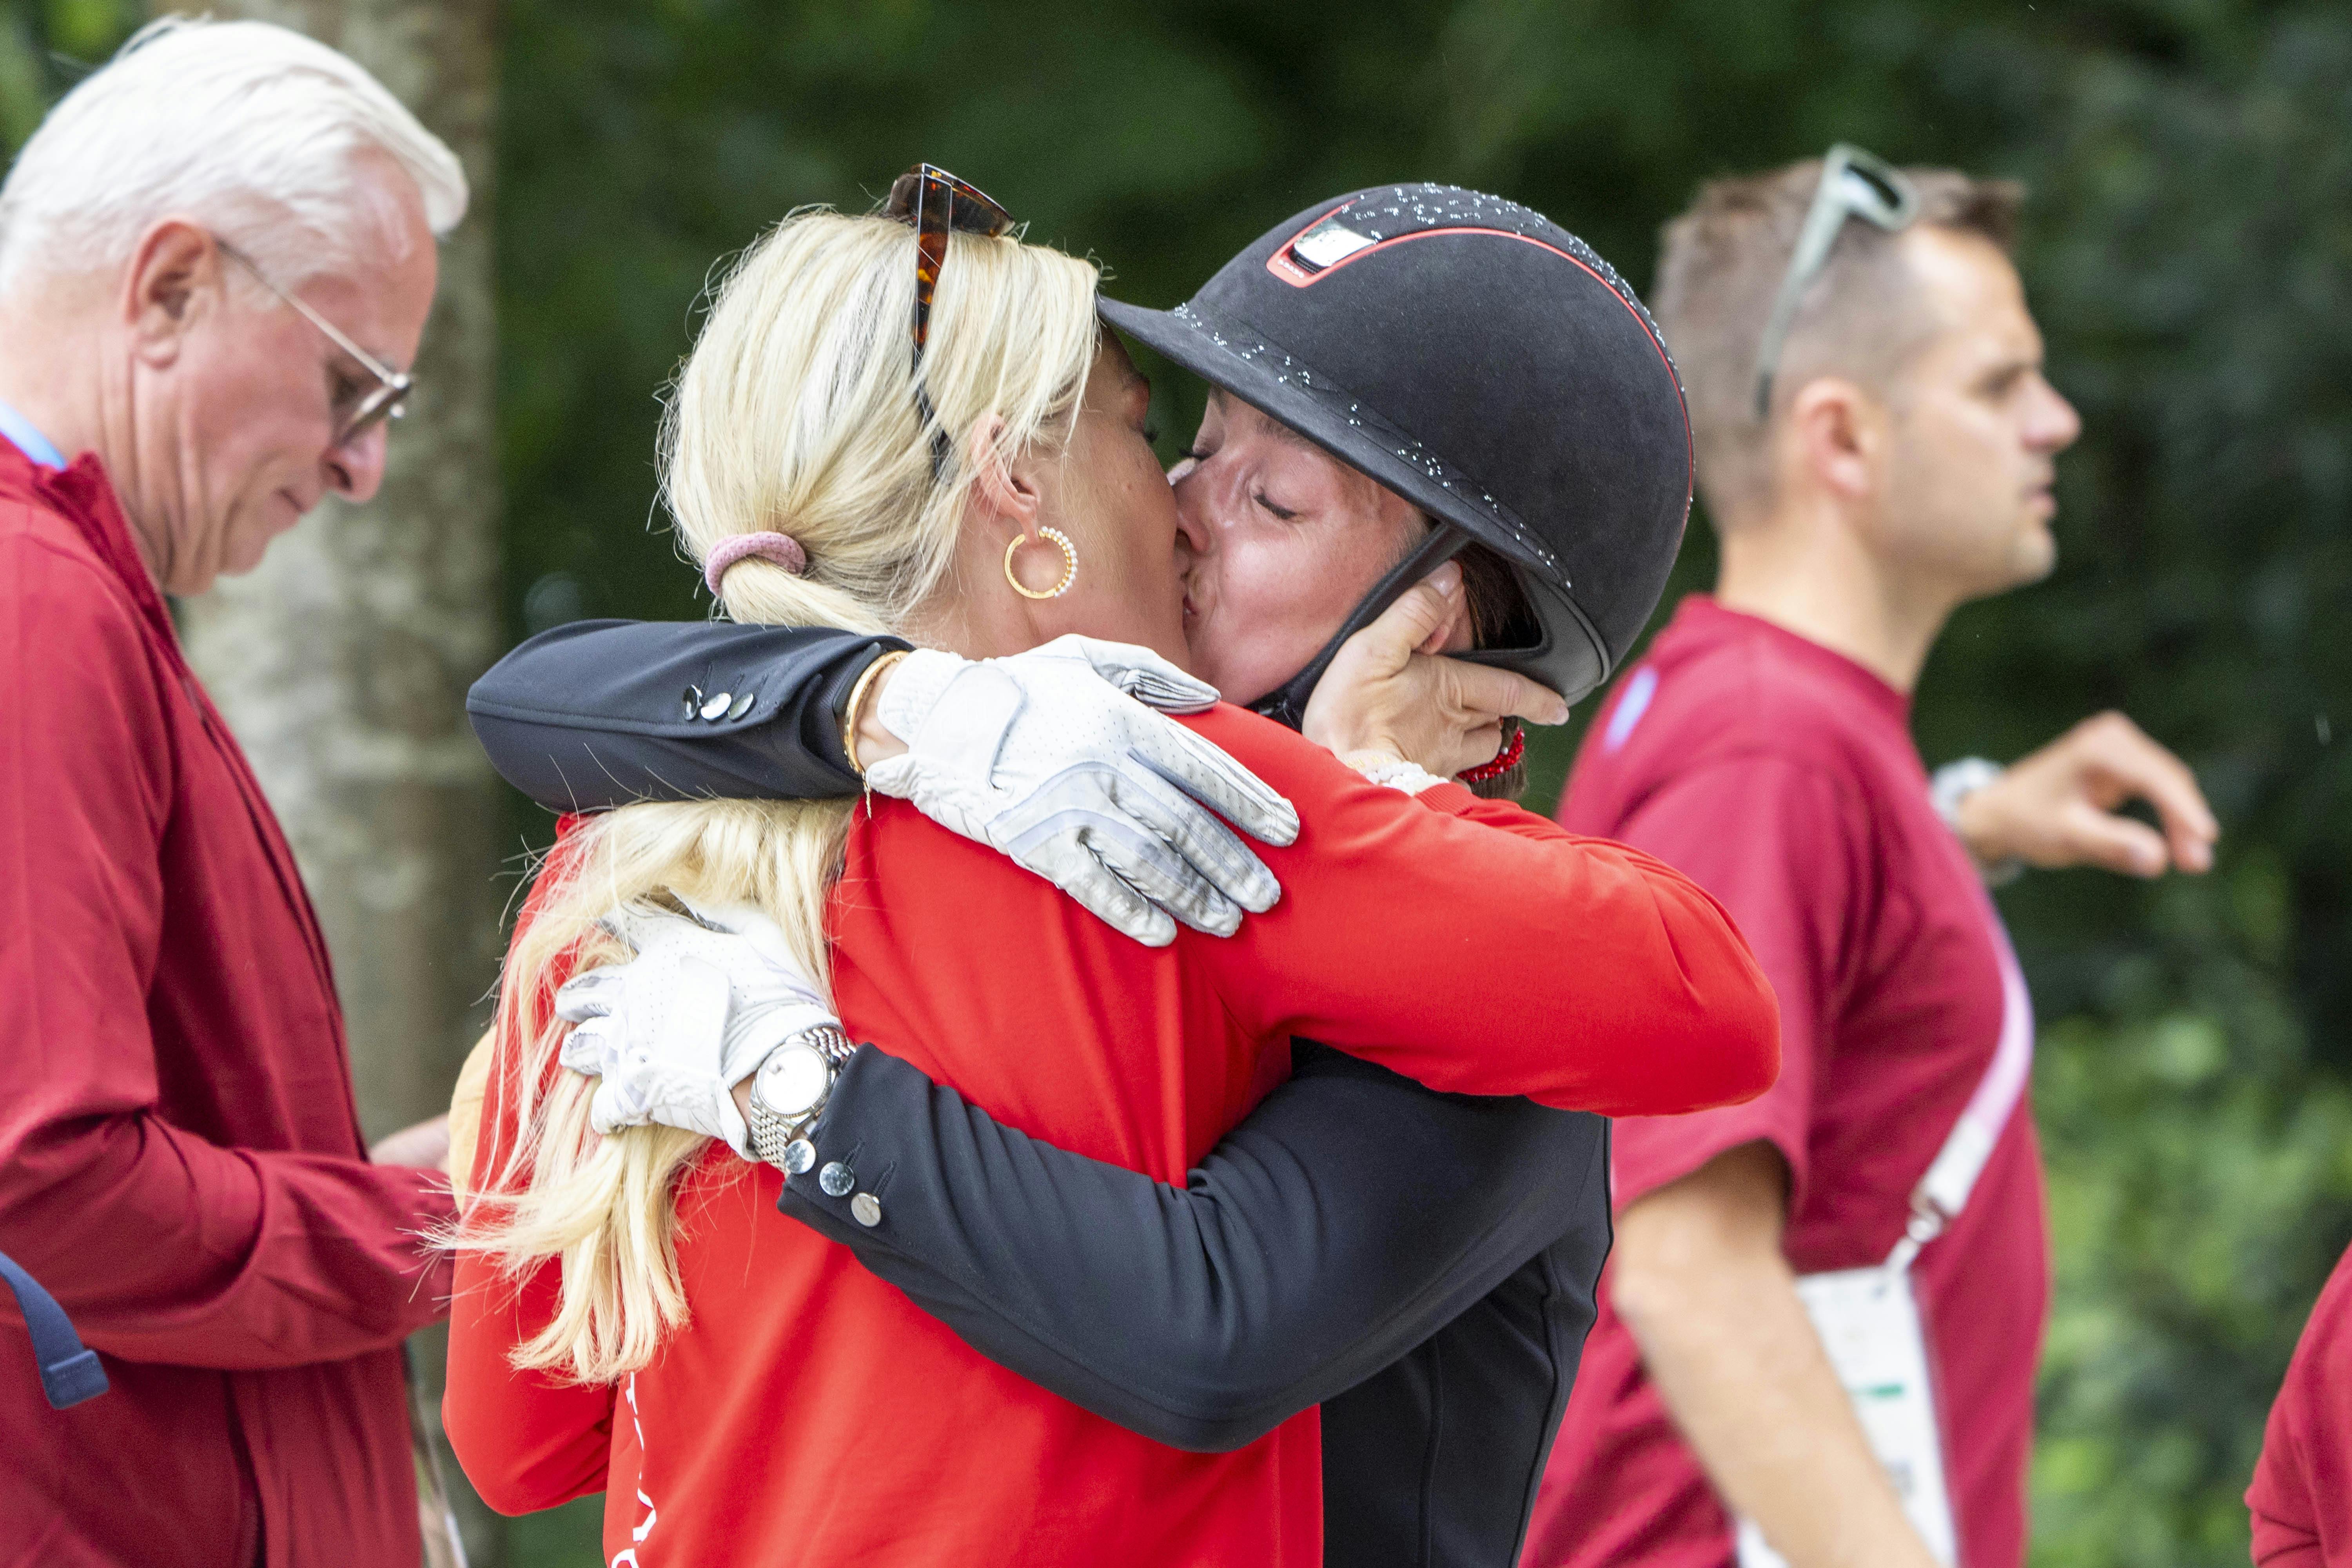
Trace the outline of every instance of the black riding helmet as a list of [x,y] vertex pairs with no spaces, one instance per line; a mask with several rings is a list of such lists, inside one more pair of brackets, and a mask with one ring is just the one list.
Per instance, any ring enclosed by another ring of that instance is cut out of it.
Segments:
[[1328,450],[1438,520],[1427,541],[1377,585],[1312,662],[1255,708],[1294,727],[1337,647],[1438,564],[1475,541],[1507,563],[1534,617],[1525,646],[1484,648],[1460,656],[1524,673],[1575,702],[1607,679],[1648,620],[1679,547],[1691,498],[1694,458],[1680,384],[1657,331],[1629,286],[1588,246],[1530,208],[1446,184],[1374,187],[1317,205],[1272,229],[1213,276],[1191,301],[1168,312],[1103,300],[1100,313],[1111,324]]

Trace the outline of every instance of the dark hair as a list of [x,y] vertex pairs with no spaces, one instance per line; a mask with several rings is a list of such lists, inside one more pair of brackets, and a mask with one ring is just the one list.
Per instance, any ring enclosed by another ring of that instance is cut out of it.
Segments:
[[[1474,648],[1530,647],[1541,640],[1542,628],[1509,563],[1488,547],[1475,542],[1466,544],[1454,558],[1462,570],[1465,599],[1470,614]],[[1524,760],[1495,775],[1465,783],[1480,798],[1517,799],[1526,789],[1527,773]],[[1521,728],[1517,719],[1505,719],[1502,728],[1504,747],[1507,749]],[[1416,512],[1426,530],[1448,526],[1416,509]],[[1425,532],[1408,542],[1400,563],[1425,540]]]
[[[1511,566],[1499,555],[1482,543],[1471,543],[1458,555],[1472,626],[1474,647],[1502,648],[1531,647],[1540,638],[1541,628]],[[1467,784],[1481,798],[1517,799],[1527,788],[1527,770],[1524,758],[1501,773]],[[1503,725],[1503,744],[1507,749],[1521,728],[1518,719],[1507,719]]]

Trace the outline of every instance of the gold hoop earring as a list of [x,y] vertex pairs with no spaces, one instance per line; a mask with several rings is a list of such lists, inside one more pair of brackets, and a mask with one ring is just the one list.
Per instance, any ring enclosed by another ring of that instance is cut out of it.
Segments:
[[1015,592],[1031,600],[1045,600],[1059,597],[1067,592],[1074,583],[1077,571],[1077,560],[1074,546],[1066,533],[1056,528],[1046,526],[1037,529],[1038,533],[1059,549],[1065,561],[1062,575],[1055,586],[1045,591],[1030,590],[1019,580],[1013,570],[1014,556],[1024,544],[1032,542],[1025,533],[1010,541],[1003,561],[1003,574]]

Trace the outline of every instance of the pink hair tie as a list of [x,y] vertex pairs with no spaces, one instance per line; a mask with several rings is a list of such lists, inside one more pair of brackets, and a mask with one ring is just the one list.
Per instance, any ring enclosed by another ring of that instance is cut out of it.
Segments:
[[803,545],[790,536],[777,531],[759,531],[728,537],[712,548],[706,560],[705,583],[715,597],[720,595],[720,581],[730,567],[742,560],[756,556],[779,565],[791,574],[802,574],[807,563]]

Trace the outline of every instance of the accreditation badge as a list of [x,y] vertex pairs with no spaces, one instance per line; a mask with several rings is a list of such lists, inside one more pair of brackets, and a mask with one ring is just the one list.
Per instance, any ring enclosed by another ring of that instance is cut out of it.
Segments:
[[[1910,1272],[1911,1262],[1960,1215],[2023,1096],[2033,1054],[2034,1028],[2031,997],[2004,926],[1988,897],[1982,902],[2004,994],[2000,1031],[1985,1074],[1912,1194],[1909,1217],[1901,1238],[1880,1266],[1799,1276],[1795,1287],[1875,1457],[1885,1468],[1910,1523],[1936,1560],[1949,1568],[1958,1563],[1957,1535],[1946,1479],[1928,1355]],[[1738,1568],[1787,1568],[1753,1522],[1741,1518],[1736,1527]]]
[[[1873,1451],[1885,1469],[1910,1522],[1937,1561],[1950,1568],[1957,1563],[1957,1538],[1947,1487],[1929,1366],[1922,1324],[1907,1267],[1893,1264],[1799,1277],[1795,1285],[1834,1371],[1848,1395]],[[1751,1521],[1738,1522],[1737,1545],[1739,1568],[1787,1568]]]

